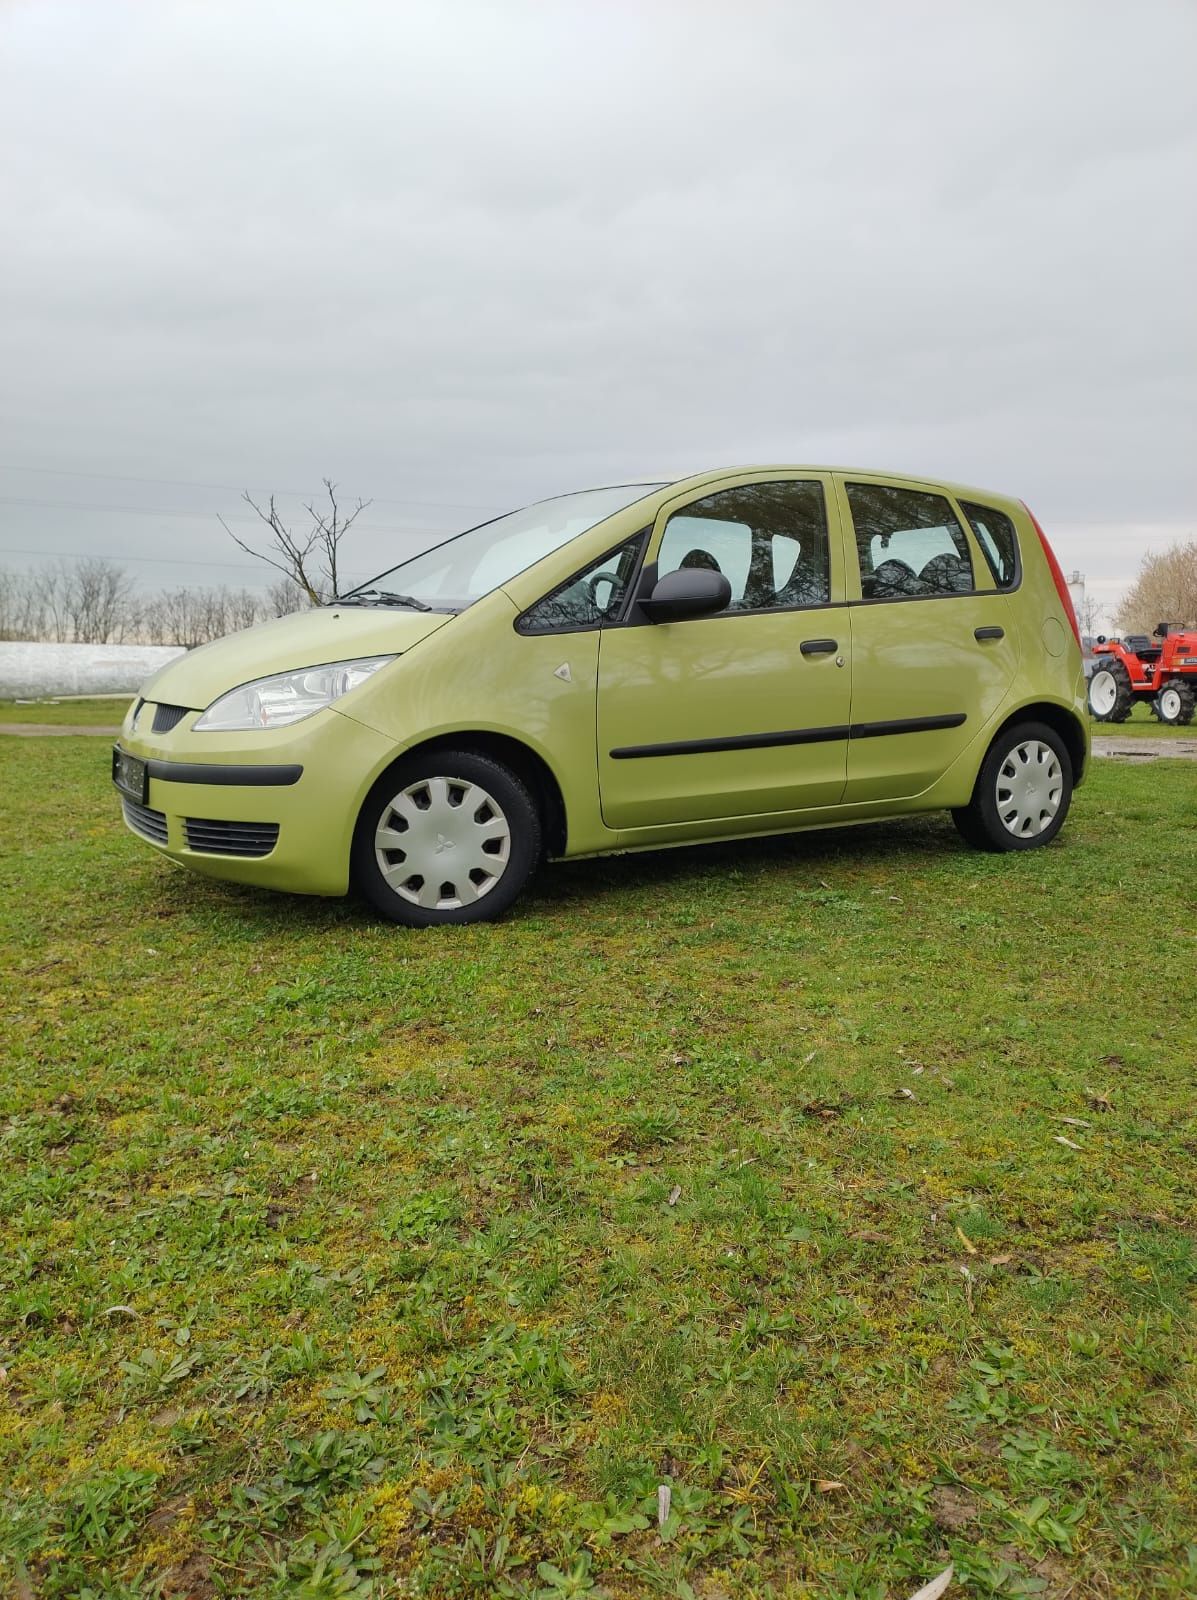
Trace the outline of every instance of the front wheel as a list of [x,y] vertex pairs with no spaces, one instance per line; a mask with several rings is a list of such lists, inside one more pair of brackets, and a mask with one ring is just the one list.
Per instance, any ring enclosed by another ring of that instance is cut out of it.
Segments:
[[991,745],[979,773],[969,805],[952,811],[953,820],[965,841],[977,848],[995,852],[1033,849],[1049,843],[1061,829],[1069,809],[1073,786],[1072,763],[1060,736],[1044,724],[1024,723],[1005,730]]
[[1176,678],[1164,683],[1150,708],[1157,720],[1166,725],[1187,725],[1193,720],[1195,704],[1194,689],[1182,679]]
[[507,910],[526,885],[541,857],[541,822],[535,802],[516,773],[488,757],[465,751],[441,750],[401,762],[376,783],[360,813],[353,845],[353,883],[388,921],[419,927],[493,920]]

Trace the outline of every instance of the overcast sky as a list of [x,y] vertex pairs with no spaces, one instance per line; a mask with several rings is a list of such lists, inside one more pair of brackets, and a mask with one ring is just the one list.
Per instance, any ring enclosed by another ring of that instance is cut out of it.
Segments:
[[239,515],[238,492],[278,493],[290,510],[327,475],[374,504],[358,525],[351,566],[363,576],[441,531],[559,489],[748,462],[839,462],[948,477],[1023,495],[1095,592],[1113,597],[1147,548],[1197,534],[1197,5],[1191,0],[786,4],[651,0],[484,4],[108,3],[0,3],[0,297],[0,564],[68,551],[118,556],[148,584],[267,581],[229,542],[216,517]]

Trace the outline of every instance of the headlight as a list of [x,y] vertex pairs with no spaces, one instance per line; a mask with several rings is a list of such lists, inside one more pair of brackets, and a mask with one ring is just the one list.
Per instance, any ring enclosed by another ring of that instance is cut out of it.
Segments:
[[305,668],[260,679],[238,687],[213,702],[194,725],[194,731],[240,731],[281,726],[297,722],[327,707],[396,657],[380,656]]

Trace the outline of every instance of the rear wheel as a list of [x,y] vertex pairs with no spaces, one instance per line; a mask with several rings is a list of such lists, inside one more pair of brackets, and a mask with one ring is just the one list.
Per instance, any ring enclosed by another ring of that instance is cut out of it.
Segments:
[[507,910],[526,885],[541,857],[541,822],[536,805],[520,777],[500,763],[468,751],[433,751],[397,765],[375,785],[359,816],[353,847],[353,877],[356,887],[385,918],[411,927],[493,920]]
[[1072,762],[1058,733],[1041,723],[1024,723],[1007,729],[995,739],[982,765],[969,806],[951,812],[960,835],[975,848],[996,852],[1033,849],[1049,843],[1061,829],[1069,809],[1073,787]]
[[1104,657],[1088,682],[1088,701],[1090,713],[1095,720],[1119,723],[1125,721],[1133,710],[1134,698],[1128,670],[1120,660]]
[[1164,683],[1152,704],[1152,713],[1162,723],[1169,725],[1186,725],[1192,721],[1197,700],[1192,686],[1182,679],[1174,678]]

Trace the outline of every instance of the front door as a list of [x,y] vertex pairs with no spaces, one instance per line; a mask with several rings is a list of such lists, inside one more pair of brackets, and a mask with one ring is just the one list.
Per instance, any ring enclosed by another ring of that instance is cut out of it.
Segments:
[[646,586],[680,567],[702,567],[723,572],[732,587],[731,604],[717,615],[653,625],[633,604],[627,623],[603,631],[600,642],[598,696],[598,763],[603,821],[610,828],[635,829],[797,811],[837,804],[844,788],[851,691],[847,610],[843,609],[843,562],[830,479],[817,475],[776,474],[736,480],[664,507],[654,528],[642,582]]
[[857,551],[861,599],[850,607],[853,686],[845,804],[893,800],[915,796],[932,785],[963,752],[1002,703],[1015,677],[1019,653],[1017,629],[1007,611],[1010,603],[949,500],[941,491],[863,477],[839,481],[843,519],[851,534],[844,542]]

